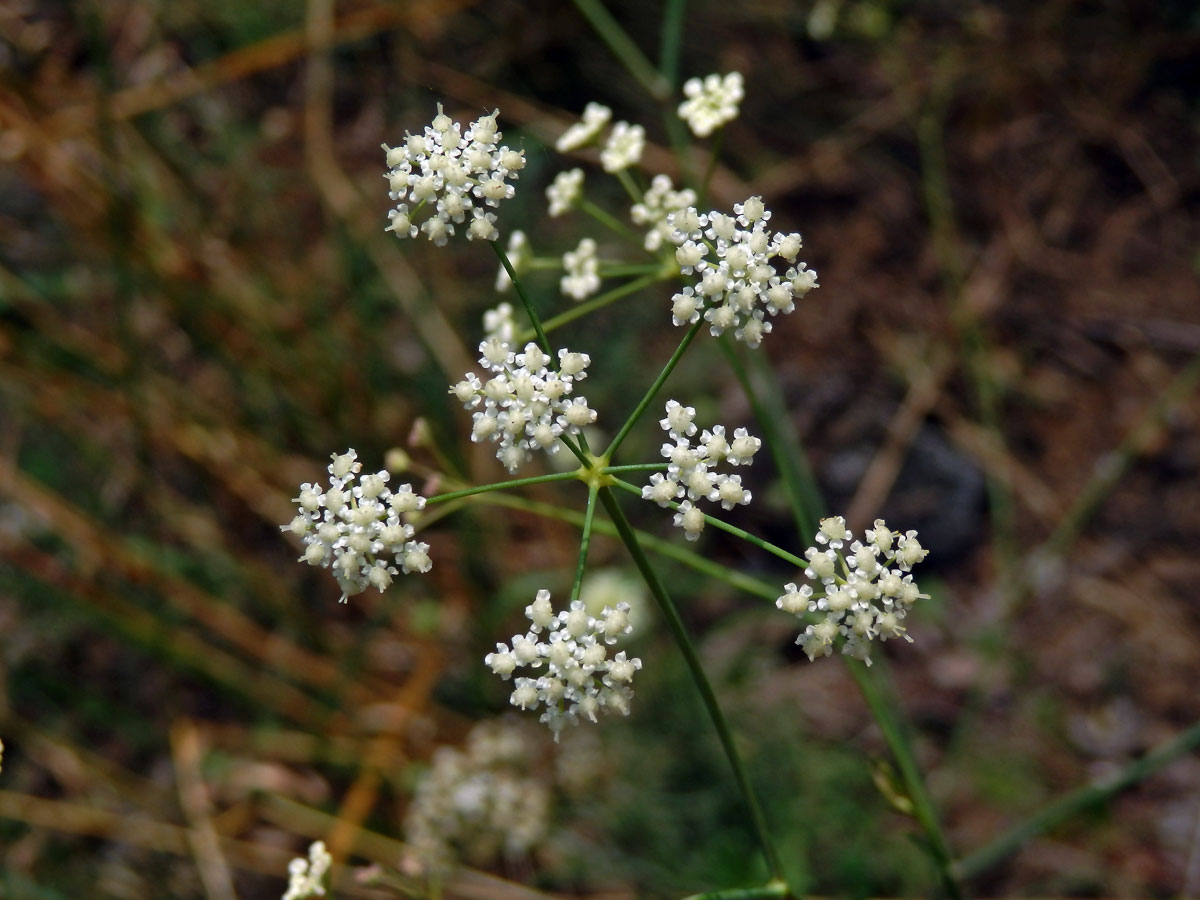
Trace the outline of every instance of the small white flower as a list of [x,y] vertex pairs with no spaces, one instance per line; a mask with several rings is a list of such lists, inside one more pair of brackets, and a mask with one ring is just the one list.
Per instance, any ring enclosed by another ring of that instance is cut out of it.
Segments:
[[597,137],[611,119],[612,111],[607,107],[595,102],[589,102],[585,108],[582,117],[582,121],[571,126],[558,139],[555,146],[558,151],[564,153],[578,149],[589,143]]
[[301,857],[292,860],[288,865],[289,879],[288,889],[281,900],[305,900],[312,897],[325,896],[326,892],[323,882],[332,862],[332,858],[322,841],[316,841],[310,845],[307,859]]
[[[511,650],[503,642],[483,659],[486,665],[507,681],[519,664],[546,671],[537,678],[517,677],[509,701],[521,709],[543,709],[540,720],[551,728],[557,741],[562,728],[583,718],[595,722],[598,713],[607,710],[627,715],[632,694],[629,683],[642,662],[637,659],[629,660],[623,650],[610,658],[606,647],[631,630],[628,603],[620,603],[614,608],[606,607],[599,618],[590,616],[581,601],[574,601],[567,610],[553,612],[549,591],[541,589],[525,612],[531,623],[531,632],[524,637],[514,636]],[[539,634],[544,628],[547,632],[544,640]]]
[[583,238],[577,248],[564,254],[563,263],[565,273],[561,280],[560,285],[563,294],[578,301],[584,299],[599,290],[601,280],[598,272],[597,245],[592,238]]
[[600,161],[606,172],[614,173],[639,163],[645,146],[645,131],[641,125],[631,125],[626,122],[618,122],[614,127],[606,144],[600,154]]
[[678,113],[697,137],[707,137],[716,129],[737,117],[740,103],[744,95],[743,79],[740,73],[732,72],[723,77],[713,73],[702,80],[694,77],[685,83],[683,89],[687,99],[679,106]]
[[[816,623],[808,625],[797,640],[811,660],[831,653],[838,638],[842,637],[841,652],[870,664],[870,642],[875,639],[882,641],[898,638],[911,642],[903,622],[913,602],[923,597],[908,570],[912,564],[924,558],[926,552],[917,541],[915,530],[898,537],[878,518],[867,532],[867,544],[854,539],[841,516],[822,519],[816,539],[819,546],[808,547],[804,554],[810,563],[805,570],[806,577],[821,584],[818,594],[808,584],[798,589],[795,583],[788,583],[776,603],[778,607],[799,617],[813,612],[823,616]],[[841,552],[846,542],[850,542],[847,553]]]
[[311,565],[331,568],[342,590],[341,603],[370,586],[383,592],[400,572],[428,572],[432,566],[427,544],[414,540],[414,527],[399,518],[423,509],[426,501],[406,483],[393,491],[386,486],[391,476],[386,470],[365,475],[355,483],[362,466],[353,448],[344,454],[334,454],[328,469],[331,477],[328,492],[306,482],[297,497],[298,515],[281,529],[299,535],[306,547],[300,560]]
[[[503,135],[496,128],[496,112],[480,118],[463,135],[461,126],[444,114],[439,103],[436,119],[419,135],[406,134],[404,145],[393,147],[383,146],[386,156],[389,196],[397,205],[389,214],[388,230],[403,238],[423,233],[436,245],[444,245],[456,232],[456,227],[470,220],[465,229],[468,239],[496,240],[495,214],[482,207],[493,207],[514,195],[515,188],[506,181],[517,178],[525,163],[523,153],[497,144]],[[427,212],[430,216],[418,227],[413,218],[420,212]]]
[[558,217],[576,206],[582,200],[584,175],[582,169],[576,168],[568,171],[560,172],[546,190],[550,217]]

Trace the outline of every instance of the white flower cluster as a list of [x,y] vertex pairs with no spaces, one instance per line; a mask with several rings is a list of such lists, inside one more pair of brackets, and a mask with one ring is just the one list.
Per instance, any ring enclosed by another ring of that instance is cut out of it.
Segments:
[[595,140],[612,119],[612,109],[595,102],[589,102],[583,112],[581,121],[570,126],[557,140],[555,146],[559,152],[565,153],[580,149]]
[[912,580],[911,567],[924,559],[928,552],[918,542],[914,529],[902,534],[891,531],[881,519],[875,520],[873,528],[865,531],[866,543],[855,540],[841,516],[822,519],[816,539],[818,546],[809,547],[804,554],[809,561],[804,576],[821,586],[815,593],[811,585],[786,584],[776,606],[801,618],[812,612],[824,616],[817,623],[808,625],[797,640],[811,660],[831,653],[836,638],[845,637],[842,653],[864,660],[869,666],[869,641],[875,637],[882,641],[899,637],[912,642],[902,623],[915,600],[927,597]]
[[504,342],[512,343],[515,339],[516,331],[516,321],[512,305],[506,302],[502,302],[495,307],[486,311],[482,317],[484,337],[485,340],[494,338]]
[[736,505],[749,504],[752,494],[742,486],[741,476],[715,472],[713,468],[724,462],[734,466],[750,465],[761,446],[761,440],[748,434],[745,428],[736,429],[731,440],[727,437],[725,426],[716,426],[701,433],[697,446],[693,447],[691,439],[699,429],[694,422],[695,410],[671,399],[666,405],[666,417],[658,422],[674,443],[662,444],[661,454],[669,460],[666,474],[656,472],[642,491],[642,497],[666,508],[686,494],[686,498],[678,504],[673,524],[683,528],[688,540],[697,540],[705,525],[704,512],[694,504],[700,501],[720,502],[723,509],[730,510]]
[[497,145],[503,134],[497,130],[496,111],[473,122],[464,134],[461,125],[443,113],[439,103],[437,117],[419,135],[406,134],[404,144],[393,148],[384,144],[388,169],[389,197],[398,205],[389,212],[390,225],[386,228],[400,237],[417,237],[418,227],[413,220],[419,211],[429,209],[430,215],[419,228],[436,246],[444,245],[466,219],[471,217],[466,229],[468,239],[496,240],[495,213],[486,210],[513,196],[515,189],[507,180],[516,178],[525,165],[524,152]]
[[575,250],[566,252],[563,257],[563,266],[565,273],[560,281],[560,288],[563,294],[577,301],[581,301],[597,291],[600,287],[599,262],[596,255],[597,247],[595,239],[584,237]]
[[648,229],[645,236],[644,247],[649,252],[656,252],[662,245],[664,241],[671,241],[675,229],[670,222],[670,215],[693,206],[697,201],[696,193],[690,188],[675,190],[671,178],[663,173],[655,176],[640,202],[632,206],[630,214],[633,222]]
[[575,168],[557,174],[546,192],[549,208],[548,213],[550,217],[558,217],[575,207],[582,200],[584,175],[582,169]]
[[[737,339],[755,348],[772,327],[763,314],[792,313],[796,300],[818,285],[816,272],[796,260],[803,243],[798,233],[769,232],[766,225],[772,215],[756,195],[735,206],[733,217],[715,211],[702,215],[693,207],[671,214],[672,240],[677,244],[676,259],[682,273],[699,275],[699,282],[672,296],[673,323],[677,326],[698,321],[701,314],[710,324],[710,332],[716,336],[732,328]],[[789,266],[781,277],[771,262],[779,258]]]
[[544,840],[550,823],[551,792],[548,784],[532,775],[537,749],[518,727],[497,722],[482,722],[473,727],[462,750],[444,746],[435,752],[430,770],[422,777],[405,817],[405,839],[423,864],[437,868],[458,860],[480,867],[497,864],[502,854],[510,858],[524,854]]
[[539,448],[553,454],[559,450],[558,439],[564,434],[575,434],[596,419],[596,412],[588,406],[586,398],[572,395],[576,383],[585,379],[590,357],[584,353],[559,350],[557,369],[551,367],[552,358],[535,343],[529,342],[520,354],[512,351],[510,341],[491,336],[479,344],[480,364],[492,375],[485,382],[471,372],[449,390],[468,409],[475,409],[471,438],[473,442],[491,440],[497,444],[497,457],[511,473],[531,458],[531,450]]
[[609,711],[628,715],[633,694],[630,683],[642,664],[640,659],[627,659],[625,650],[609,657],[609,647],[632,630],[629,620],[629,604],[619,603],[615,608],[606,606],[599,617],[589,616],[582,601],[574,601],[566,611],[554,612],[549,590],[541,589],[524,613],[531,623],[527,634],[513,636],[511,648],[502,642],[483,661],[507,682],[519,666],[546,671],[538,677],[516,676],[510,703],[522,709],[545,708],[539,720],[551,728],[556,740],[567,722],[577,723],[582,716],[596,723],[598,712]]
[[310,845],[307,859],[301,857],[292,859],[288,866],[289,881],[287,890],[281,900],[306,900],[313,897],[326,896],[326,890],[322,882],[332,863],[332,858],[322,841],[316,841]]
[[615,173],[640,163],[645,146],[645,129],[640,125],[631,125],[626,122],[617,122],[600,154],[601,165],[607,173]]
[[331,567],[342,590],[341,602],[371,586],[383,592],[398,572],[428,572],[432,565],[426,543],[414,541],[414,528],[400,519],[403,515],[424,509],[426,499],[413,492],[409,483],[393,491],[386,487],[391,475],[385,470],[363,476],[356,485],[355,480],[362,467],[354,449],[344,454],[333,454],[329,467],[330,485],[326,491],[319,484],[303,483],[295,501],[299,506],[299,514],[288,524],[280,528],[301,536],[306,548],[301,560],[315,566]]
[[[641,126],[622,121],[615,124],[600,154],[600,161],[606,172],[614,173],[637,164],[640,160],[645,147],[645,129]],[[596,140],[612,118],[612,109],[591,101],[585,108],[581,121],[570,126],[556,141],[556,150],[564,153],[579,149]]]
[[687,98],[678,108],[678,115],[689,127],[696,136],[703,138],[709,136],[713,131],[737,117],[740,103],[744,96],[743,76],[736,71],[723,76],[711,74],[703,79],[693,78],[684,83],[683,90]]

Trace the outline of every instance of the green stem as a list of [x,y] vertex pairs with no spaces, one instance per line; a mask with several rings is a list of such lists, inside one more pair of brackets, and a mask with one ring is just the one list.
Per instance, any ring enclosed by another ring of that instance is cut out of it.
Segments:
[[578,479],[580,474],[576,471],[542,475],[482,485],[446,493],[435,495],[426,499],[426,505],[444,502],[479,494],[531,485]]
[[683,354],[706,322],[701,318],[691,326],[664,367],[612,441],[603,455],[610,460],[629,432],[636,423],[672,371],[681,359]]
[[686,0],[668,0],[664,11],[660,47],[659,72],[670,90],[674,90],[678,82],[679,59],[685,21]]
[[519,298],[523,305],[539,343],[544,351],[550,356],[552,366],[557,366],[557,361],[552,347],[542,326],[540,318],[535,311],[523,284],[517,275],[506,253],[497,241],[489,241],[490,244],[508,275]]
[[632,464],[616,466],[607,466],[602,469],[603,474],[612,474],[621,473],[662,471],[666,470],[669,464],[665,462],[660,463],[654,463]]
[[[805,559],[797,556],[783,549],[736,526],[731,525],[715,517],[705,514],[704,519],[706,523],[743,540],[802,569],[808,568],[809,562]],[[620,479],[614,478],[612,484],[631,493],[641,496],[641,488]],[[678,509],[680,504],[673,502],[669,504],[672,509]]]
[[790,896],[787,884],[781,880],[773,880],[766,885],[753,888],[743,888],[723,889],[691,895],[683,900],[775,900],[775,898],[786,898]]
[[585,199],[580,205],[580,209],[586,213],[606,227],[625,238],[640,244],[642,239],[638,234],[605,210],[594,203]]
[[1182,756],[1200,748],[1200,724],[1199,722],[1127,766],[1119,772],[1096,783],[1079,788],[1054,801],[1030,818],[959,861],[954,868],[962,879],[972,878],[991,868],[1006,857],[1016,852],[1033,839],[1083,811],[1106,801],[1118,793],[1136,784],[1154,772]]
[[[754,577],[711,560],[677,543],[635,529],[634,533],[641,545],[662,557],[688,567],[701,574],[721,581],[736,590],[773,602],[779,594],[778,588]],[[584,517],[581,513],[551,504],[501,493],[493,493],[480,498],[481,502],[485,502],[563,522],[582,528]],[[602,518],[593,522],[593,532],[612,537],[619,536],[614,526]]]
[[595,480],[590,482],[585,515],[583,520],[577,568],[570,596],[571,603],[578,599],[582,582],[592,533],[596,498],[598,486]]
[[749,371],[728,335],[722,335],[718,342],[745,395],[759,425],[763,438],[779,471],[800,538],[807,543],[815,537],[819,520],[823,515],[823,502],[804,450],[792,424],[792,420],[770,367],[770,361],[759,351],[749,351]]
[[744,765],[734,742],[731,730],[704,671],[695,648],[679,613],[641,547],[615,496],[609,488],[602,488],[598,494],[612,522],[660,608],[683,656],[720,740],[750,814],[773,880],[782,880],[782,867],[767,827],[765,817],[752,788]]
[[[558,360],[543,328],[540,318],[535,311],[522,282],[518,277],[506,253],[497,241],[488,241],[506,271],[524,307],[541,347],[549,357],[551,366],[556,372],[558,368]],[[578,445],[566,435],[561,435],[559,439],[585,467],[591,467],[591,462],[587,453],[588,447],[584,436],[581,431],[578,436]]]
[[712,145],[708,160],[698,193],[702,208],[706,200],[711,180],[716,168],[725,132],[725,128],[723,126],[718,129]]
[[576,6],[622,64],[653,98],[660,100],[670,96],[671,86],[654,68],[650,62],[599,0],[574,0]]
[[548,332],[558,328],[640,290],[664,278],[658,273],[638,278],[593,298],[546,320],[543,328]]
[[847,657],[845,661],[881,730],[892,754],[913,806],[914,815],[926,834],[930,849],[947,895],[955,900],[961,900],[965,895],[953,869],[953,859],[949,845],[930,797],[926,789],[902,720],[897,714],[898,702],[891,692],[882,671]]

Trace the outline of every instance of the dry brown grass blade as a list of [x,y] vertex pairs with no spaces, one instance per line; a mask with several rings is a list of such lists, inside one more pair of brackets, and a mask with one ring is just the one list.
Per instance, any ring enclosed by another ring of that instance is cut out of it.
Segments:
[[337,687],[347,691],[348,698],[356,702],[368,702],[378,696],[364,686],[346,682],[334,661],[299,647],[278,633],[263,628],[239,610],[175,575],[162,571],[154,561],[132,551],[108,529],[93,520],[56,493],[44,487],[6,461],[0,463],[0,493],[36,515],[72,546],[78,557],[79,582],[87,583],[101,567],[135,583],[153,585],[172,606],[213,631],[224,641],[265,667],[282,672],[299,682],[325,689]]
[[[52,800],[8,790],[0,790],[0,818],[23,822],[33,827],[49,829],[63,833],[117,841],[153,851],[182,856],[191,854],[190,830],[180,825],[106,810],[62,800]],[[242,870],[285,878],[286,867],[293,854],[277,847],[222,836],[219,840],[220,851],[230,864]],[[338,896],[379,897],[380,893],[361,889],[350,879],[344,878],[338,881]]]
[[[477,870],[460,868],[449,875],[441,887],[445,900],[551,900],[552,896]],[[337,827],[337,817],[280,796],[267,794],[263,799],[260,811],[264,819],[312,839],[319,839]],[[351,852],[391,870],[397,867],[406,854],[406,845],[402,842],[359,826],[355,826],[350,830]]]
[[71,572],[58,560],[23,539],[9,537],[0,544],[0,558],[46,584],[70,594],[101,614],[137,642],[169,653],[177,663],[200,672],[237,693],[242,694],[264,707],[316,731],[344,726],[343,715],[323,709],[315,700],[271,673],[249,666],[239,658],[177,625],[167,626],[155,615],[125,600],[115,592],[101,587],[92,577],[85,578]]
[[[316,47],[327,48],[364,39],[374,34],[401,26],[420,30],[426,22],[475,6],[479,0],[423,0],[412,4],[382,4],[355,11],[333,21],[332,26],[313,43],[304,28],[292,29],[229,53],[217,59],[172,75],[161,81],[128,87],[111,95],[109,115],[118,120],[128,119],[166,106],[256,74],[280,67],[304,56]],[[46,130],[61,138],[93,127],[95,121],[95,103],[84,103],[65,108],[50,115],[44,122]]]
[[212,818],[212,803],[201,773],[201,765],[204,749],[200,733],[189,720],[181,719],[173,723],[170,730],[170,737],[176,782],[181,807],[191,827],[188,836],[201,880],[209,900],[237,900],[229,865],[224,856]]

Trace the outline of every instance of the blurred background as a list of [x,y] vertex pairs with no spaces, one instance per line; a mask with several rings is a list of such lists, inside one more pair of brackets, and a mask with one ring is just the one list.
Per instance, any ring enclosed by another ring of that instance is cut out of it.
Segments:
[[[504,139],[530,160],[499,225],[526,230],[537,253],[559,255],[595,229],[579,216],[546,224],[542,191],[560,168],[584,165],[591,199],[623,212],[622,195],[586,152],[563,160],[551,143],[591,99],[648,128],[647,171],[675,174],[659,104],[638,87],[573,4],[511,0],[6,2],[0,9],[0,828],[2,897],[279,897],[288,859],[319,837],[368,874],[339,869],[337,897],[421,895],[404,825],[436,747],[462,747],[473,723],[504,716],[508,691],[479,661],[514,630],[537,587],[569,588],[577,536],[533,504],[581,509],[578,485],[527,491],[519,508],[464,507],[427,528],[435,570],[341,604],[329,573],[296,564],[299,544],[282,532],[300,482],[322,478],[330,453],[354,446],[369,470],[412,460],[399,479],[425,488],[451,467],[482,483],[504,476],[493,457],[464,441],[468,418],[445,393],[473,365],[481,312],[496,304],[492,251],[465,241],[440,250],[387,235],[382,150],[430,122],[438,102],[463,123],[499,106]],[[687,4],[678,78],[739,70],[747,82],[741,117],[726,129],[711,196],[718,207],[761,193],[779,230],[800,230],[821,284],[746,363],[750,379],[777,378],[781,410],[808,453],[814,493],[860,528],[881,513],[930,547],[910,644],[883,653],[956,854],[967,856],[1072,790],[1100,783],[1169,741],[1172,761],[971,872],[970,889],[984,896],[1172,897],[1200,892],[1200,601],[1200,141],[1200,16],[1190,2],[757,2]],[[520,732],[533,748],[518,777],[548,799],[530,847],[456,846],[471,867],[448,880],[446,896],[523,897],[533,888],[577,896],[662,897],[753,882],[764,875],[715,741],[666,632],[649,611],[634,650],[645,661],[632,718],[568,733],[556,749],[539,727]],[[797,624],[765,602],[663,561],[762,788],[795,885],[816,893],[912,896],[934,883],[911,822],[890,805],[885,745],[839,660],[810,664],[793,644]],[[664,284],[563,330],[564,342],[594,357],[587,395],[611,425],[674,347]],[[669,387],[705,421],[753,425],[750,406],[714,340],[702,339]],[[730,519],[797,552],[807,545],[780,498],[779,474],[764,459],[749,479],[757,502]],[[637,604],[642,593],[619,544],[595,540],[589,590]],[[612,0],[606,6],[650,59],[659,60],[660,4]],[[796,574],[709,533],[701,552],[780,585]],[[625,445],[622,463],[654,459],[660,432],[648,422]],[[639,527],[678,542],[660,509],[628,503]],[[561,309],[552,272],[529,282],[541,309]]]

